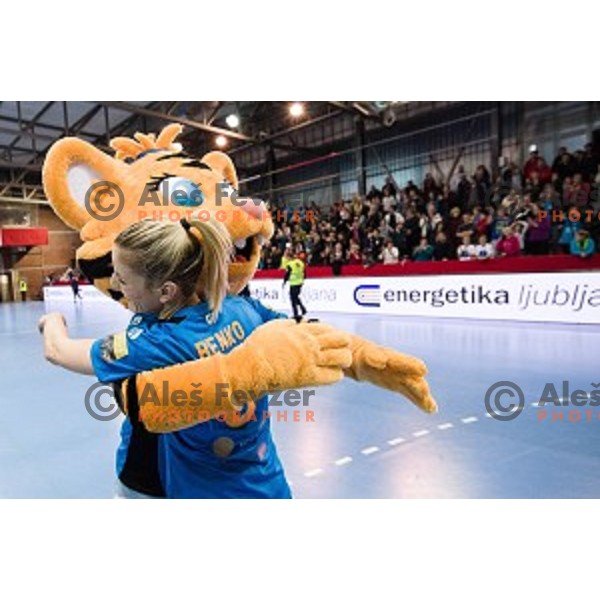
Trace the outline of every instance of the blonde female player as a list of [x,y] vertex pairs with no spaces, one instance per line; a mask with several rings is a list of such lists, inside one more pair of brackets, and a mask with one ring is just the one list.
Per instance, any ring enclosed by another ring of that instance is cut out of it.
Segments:
[[[136,373],[199,358],[197,344],[229,326],[235,327],[245,337],[264,322],[286,316],[270,310],[251,298],[227,295],[227,272],[232,246],[227,230],[216,220],[167,223],[146,220],[133,224],[118,236],[113,247],[113,264],[120,289],[136,312],[125,333],[94,340],[70,340],[62,314],[54,313],[43,317],[39,324],[44,336],[46,357],[51,362],[80,373],[94,374],[105,383],[122,380]],[[243,427],[233,428],[218,420],[211,420],[174,433],[153,434],[127,419],[123,423],[116,462],[120,496],[125,497],[212,498],[290,498],[291,493],[271,435],[269,419],[250,420]],[[207,282],[200,299],[196,292],[196,285],[203,267],[203,281]],[[267,410],[267,396],[256,403],[256,411],[260,414]],[[236,344],[242,341],[237,335]]]

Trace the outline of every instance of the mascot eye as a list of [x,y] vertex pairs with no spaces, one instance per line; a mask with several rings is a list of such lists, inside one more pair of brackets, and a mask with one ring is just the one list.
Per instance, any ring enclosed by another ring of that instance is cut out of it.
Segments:
[[168,177],[162,182],[161,187],[168,196],[169,202],[177,206],[194,207],[200,206],[204,201],[204,196],[199,186],[191,180],[181,177]]

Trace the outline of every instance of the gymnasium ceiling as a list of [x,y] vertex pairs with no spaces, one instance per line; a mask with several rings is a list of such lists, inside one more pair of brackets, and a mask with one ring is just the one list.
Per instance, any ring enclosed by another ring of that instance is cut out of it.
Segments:
[[[232,154],[241,175],[265,166],[267,150],[275,160],[291,157],[303,158],[317,155],[321,145],[353,135],[353,122],[363,120],[366,128],[389,127],[401,119],[449,104],[444,102],[385,102],[357,101],[303,102],[304,114],[298,117],[290,116],[290,101],[196,101],[131,101],[125,102],[43,101],[0,101],[0,200],[40,201],[44,199],[40,176],[45,153],[51,144],[63,136],[78,136],[107,151],[110,138],[120,135],[131,135],[137,131],[157,131],[170,122],[181,122],[185,128],[180,140],[190,153],[200,155],[214,148],[217,136],[224,136],[227,141],[224,150]],[[227,126],[226,117],[234,113],[238,115],[240,123],[235,129]]]

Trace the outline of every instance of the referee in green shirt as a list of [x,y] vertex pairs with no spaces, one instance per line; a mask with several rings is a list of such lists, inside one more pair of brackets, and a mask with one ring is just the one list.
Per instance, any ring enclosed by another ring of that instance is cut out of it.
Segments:
[[303,318],[307,311],[300,298],[300,294],[305,277],[305,264],[301,257],[301,253],[296,253],[293,259],[286,261],[284,267],[286,271],[283,283],[283,287],[289,280],[290,288],[290,298],[294,315],[294,319],[299,323]]

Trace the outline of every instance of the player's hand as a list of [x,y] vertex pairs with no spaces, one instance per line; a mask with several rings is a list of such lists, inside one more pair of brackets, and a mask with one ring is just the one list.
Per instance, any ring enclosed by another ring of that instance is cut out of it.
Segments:
[[42,316],[38,323],[38,331],[43,335],[45,327],[49,324],[58,323],[66,327],[66,321],[64,315],[58,312],[53,312]]

